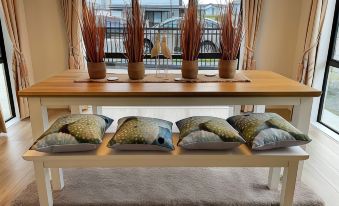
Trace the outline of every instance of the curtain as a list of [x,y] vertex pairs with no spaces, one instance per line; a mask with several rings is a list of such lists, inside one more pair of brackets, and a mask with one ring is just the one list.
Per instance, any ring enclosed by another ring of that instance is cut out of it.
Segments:
[[80,18],[79,13],[81,10],[82,1],[78,0],[61,0],[60,2],[62,11],[64,15],[64,19],[66,30],[68,42],[69,52],[69,69],[83,69],[83,56],[84,56],[81,49],[81,39]]
[[255,69],[254,50],[255,52],[256,39],[259,26],[259,21],[261,16],[262,4],[262,0],[243,0],[244,23],[245,33],[244,42],[245,40],[245,47],[243,59],[243,64],[242,69],[245,70]]
[[1,104],[0,107],[0,133],[6,133],[7,131],[6,130],[5,121],[4,121],[1,109]]
[[[255,69],[256,65],[255,64],[254,54],[256,42],[257,33],[259,28],[259,23],[261,15],[262,7],[263,3],[262,0],[244,0],[242,1],[244,16],[244,22],[245,34],[244,38],[245,48],[243,58],[242,70],[251,70]],[[252,112],[254,108],[254,105],[242,105],[241,107],[241,111],[244,112]]]
[[315,65],[316,57],[318,44],[323,24],[327,6],[328,0],[312,0],[309,15],[304,45],[304,50],[301,61],[300,61],[297,73],[297,79],[299,82],[312,87]]
[[[26,32],[20,30],[20,23],[18,20],[20,15],[18,1],[14,0],[1,0],[2,5],[6,24],[7,28],[12,44],[13,48],[12,61],[12,67],[16,88],[16,93],[21,90],[30,86],[30,80],[26,63],[22,48],[24,47],[22,45],[25,38],[22,34]],[[29,116],[28,102],[26,98],[17,97],[20,115],[21,118],[25,118]]]

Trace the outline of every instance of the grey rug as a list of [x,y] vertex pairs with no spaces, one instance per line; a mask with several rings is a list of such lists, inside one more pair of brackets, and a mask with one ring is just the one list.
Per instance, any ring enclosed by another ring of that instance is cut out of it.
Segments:
[[[267,188],[267,180],[268,170],[260,168],[122,168],[115,169],[65,169],[65,188],[61,191],[53,193],[54,205],[67,206],[72,205],[117,205],[121,206],[148,205],[181,205],[185,206],[198,205],[262,206],[263,205],[279,205],[280,190],[272,191]],[[299,206],[320,206],[324,205],[323,201],[313,192],[302,183],[298,183],[296,189],[294,203]],[[38,205],[38,198],[35,183],[31,183],[13,203],[13,205],[21,205],[34,206]]]

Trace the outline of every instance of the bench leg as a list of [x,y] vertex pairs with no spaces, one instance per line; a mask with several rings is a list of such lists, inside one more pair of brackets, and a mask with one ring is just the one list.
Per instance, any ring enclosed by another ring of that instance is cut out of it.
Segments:
[[269,169],[268,185],[269,189],[273,190],[277,190],[279,185],[280,181],[281,168],[279,167],[273,167]]
[[53,168],[49,169],[51,170],[52,183],[52,187],[54,191],[61,190],[63,189],[64,185],[63,172],[62,168]]
[[36,181],[38,192],[40,206],[52,206],[53,204],[52,192],[51,187],[49,173],[48,169],[43,167],[43,162],[34,162],[34,166],[35,172]]
[[298,162],[294,161],[290,162],[289,162],[289,166],[284,168],[283,178],[283,182],[281,191],[280,206],[292,206],[293,204],[293,200],[295,188],[296,181],[297,177],[298,167]]

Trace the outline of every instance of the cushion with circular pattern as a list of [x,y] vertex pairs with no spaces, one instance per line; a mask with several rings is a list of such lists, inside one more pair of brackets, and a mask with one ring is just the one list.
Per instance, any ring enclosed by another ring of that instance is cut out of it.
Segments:
[[247,142],[250,148],[254,150],[264,150],[301,145],[309,143],[311,140],[308,136],[300,131],[287,121],[283,118],[277,114],[273,113],[251,113],[249,114],[239,115],[228,118],[227,121],[236,129],[237,129],[242,136]]
[[72,114],[63,116],[57,119],[46,132],[37,139],[31,148],[32,149],[43,152],[68,152],[85,151],[92,150],[96,149],[99,144],[101,144],[104,134],[108,127],[112,124],[113,120],[107,117],[102,115],[82,114]]
[[174,149],[172,141],[172,123],[165,120],[147,117],[134,116],[130,116],[119,119],[118,124],[118,128],[114,136],[109,142],[107,146],[119,150],[155,150],[170,151]]
[[178,145],[186,149],[197,149],[216,150],[220,150],[231,149],[238,146],[243,143],[245,143],[244,139],[240,136],[236,130],[224,119],[208,116],[195,116],[187,118],[181,120],[176,123],[180,131]]

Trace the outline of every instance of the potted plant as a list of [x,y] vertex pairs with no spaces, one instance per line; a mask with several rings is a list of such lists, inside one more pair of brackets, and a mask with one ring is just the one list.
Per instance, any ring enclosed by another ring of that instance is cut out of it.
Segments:
[[219,61],[219,78],[234,78],[235,72],[237,68],[238,62],[237,58],[240,48],[243,36],[243,27],[242,14],[242,10],[238,11],[240,12],[235,11],[233,4],[229,2],[222,10],[220,24],[220,30],[221,28],[220,37],[220,49],[221,57]]
[[183,78],[192,79],[196,79],[198,74],[198,58],[203,31],[202,21],[198,19],[198,15],[197,0],[189,0],[187,10],[185,14],[181,23],[181,37],[182,59],[182,67],[181,69]]
[[144,33],[143,18],[140,7],[139,0],[132,0],[131,7],[127,11],[126,26],[124,30],[124,44],[126,52],[126,56],[128,60],[128,74],[130,79],[135,80],[139,80],[144,78],[145,71],[144,66],[143,60],[144,56],[143,52],[144,50]]
[[85,1],[83,1],[82,10],[82,16],[81,27],[86,56],[88,72],[91,79],[102,79],[106,77],[106,66],[104,60],[105,55],[104,48],[105,37],[106,33],[105,22],[105,16],[96,16],[94,6],[93,4],[87,5]]

